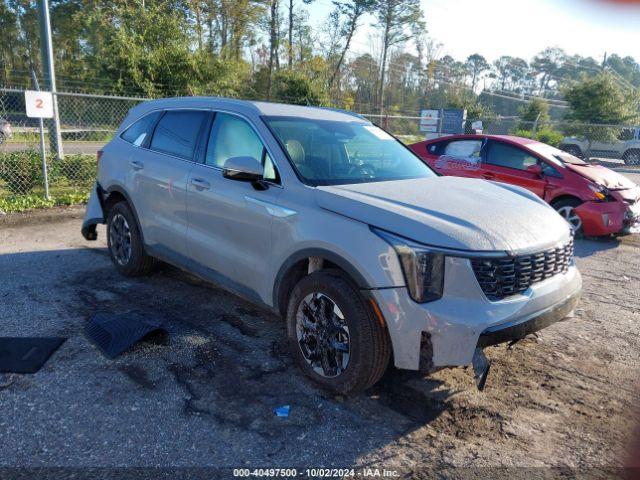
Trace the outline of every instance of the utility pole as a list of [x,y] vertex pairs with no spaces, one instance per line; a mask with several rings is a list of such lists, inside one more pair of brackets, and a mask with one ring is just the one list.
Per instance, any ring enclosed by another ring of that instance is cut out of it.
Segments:
[[41,32],[41,52],[43,64],[43,70],[45,73],[45,84],[48,90],[52,92],[53,102],[53,120],[50,129],[50,141],[52,148],[55,148],[57,158],[61,160],[64,156],[60,127],[60,123],[56,90],[55,71],[51,31],[51,27],[48,0],[38,0],[40,28]]

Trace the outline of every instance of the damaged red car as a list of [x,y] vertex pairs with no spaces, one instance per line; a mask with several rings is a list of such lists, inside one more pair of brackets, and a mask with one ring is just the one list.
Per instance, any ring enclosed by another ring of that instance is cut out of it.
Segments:
[[602,166],[589,164],[574,156],[546,144],[522,137],[491,135],[455,135],[412,144],[410,148],[430,166],[442,175],[481,178],[521,186],[535,193],[546,201],[568,221],[575,233],[590,236],[631,233],[640,231],[640,187],[622,175]]

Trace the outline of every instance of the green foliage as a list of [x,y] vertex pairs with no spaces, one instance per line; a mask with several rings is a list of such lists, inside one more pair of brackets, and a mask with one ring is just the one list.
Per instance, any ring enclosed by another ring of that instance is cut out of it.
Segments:
[[549,106],[547,102],[539,98],[535,98],[528,102],[521,110],[521,120],[524,122],[529,122],[528,127],[532,127],[533,123],[537,122],[537,126],[540,127],[548,124],[550,120],[549,113]]
[[537,131],[535,138],[537,140],[555,147],[559,146],[564,138],[564,135],[560,132],[551,128],[542,128]]
[[15,195],[26,194],[32,191],[37,185],[42,184],[42,167],[40,155],[34,151],[25,151],[21,152],[13,152],[0,155],[0,178],[5,184],[7,189]]
[[564,135],[560,132],[551,128],[543,128],[535,132],[535,134],[530,130],[517,128],[511,131],[511,135],[527,138],[533,139],[552,146],[558,147],[564,138]]
[[328,100],[326,94],[321,87],[307,76],[300,72],[294,71],[283,70],[278,72],[274,75],[275,92],[274,96],[279,100],[294,104],[303,105],[324,105]]
[[640,109],[640,97],[637,91],[630,93],[624,92],[614,80],[611,74],[603,73],[594,77],[585,77],[578,83],[566,89],[564,95],[570,107],[569,111],[565,118],[571,122],[569,133],[588,139],[590,149],[592,141],[614,142],[621,128],[605,127],[609,125],[632,125],[638,121]]
[[87,202],[89,197],[89,192],[82,192],[78,193],[63,193],[58,195],[53,194],[50,200],[45,200],[42,195],[31,194],[29,195],[17,195],[4,198],[0,198],[0,210],[6,213],[12,213],[26,211],[34,209],[49,208],[56,206],[68,206],[81,204]]
[[50,181],[54,182],[58,179],[65,178],[70,185],[79,186],[90,186],[95,180],[97,172],[96,160],[94,156],[88,155],[66,155],[63,159],[59,160],[52,157],[48,159]]

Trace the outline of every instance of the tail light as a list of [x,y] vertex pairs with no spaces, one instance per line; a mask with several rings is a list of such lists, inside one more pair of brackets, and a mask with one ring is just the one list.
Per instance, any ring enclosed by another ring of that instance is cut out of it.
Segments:
[[103,150],[98,150],[96,153],[96,157],[97,167],[99,167],[99,165],[101,158],[103,154]]

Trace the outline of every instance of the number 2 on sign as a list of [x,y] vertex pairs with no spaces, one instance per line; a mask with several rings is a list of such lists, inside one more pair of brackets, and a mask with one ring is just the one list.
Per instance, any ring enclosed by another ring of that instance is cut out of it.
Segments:
[[42,109],[43,107],[43,100],[41,99],[36,99],[36,108]]

